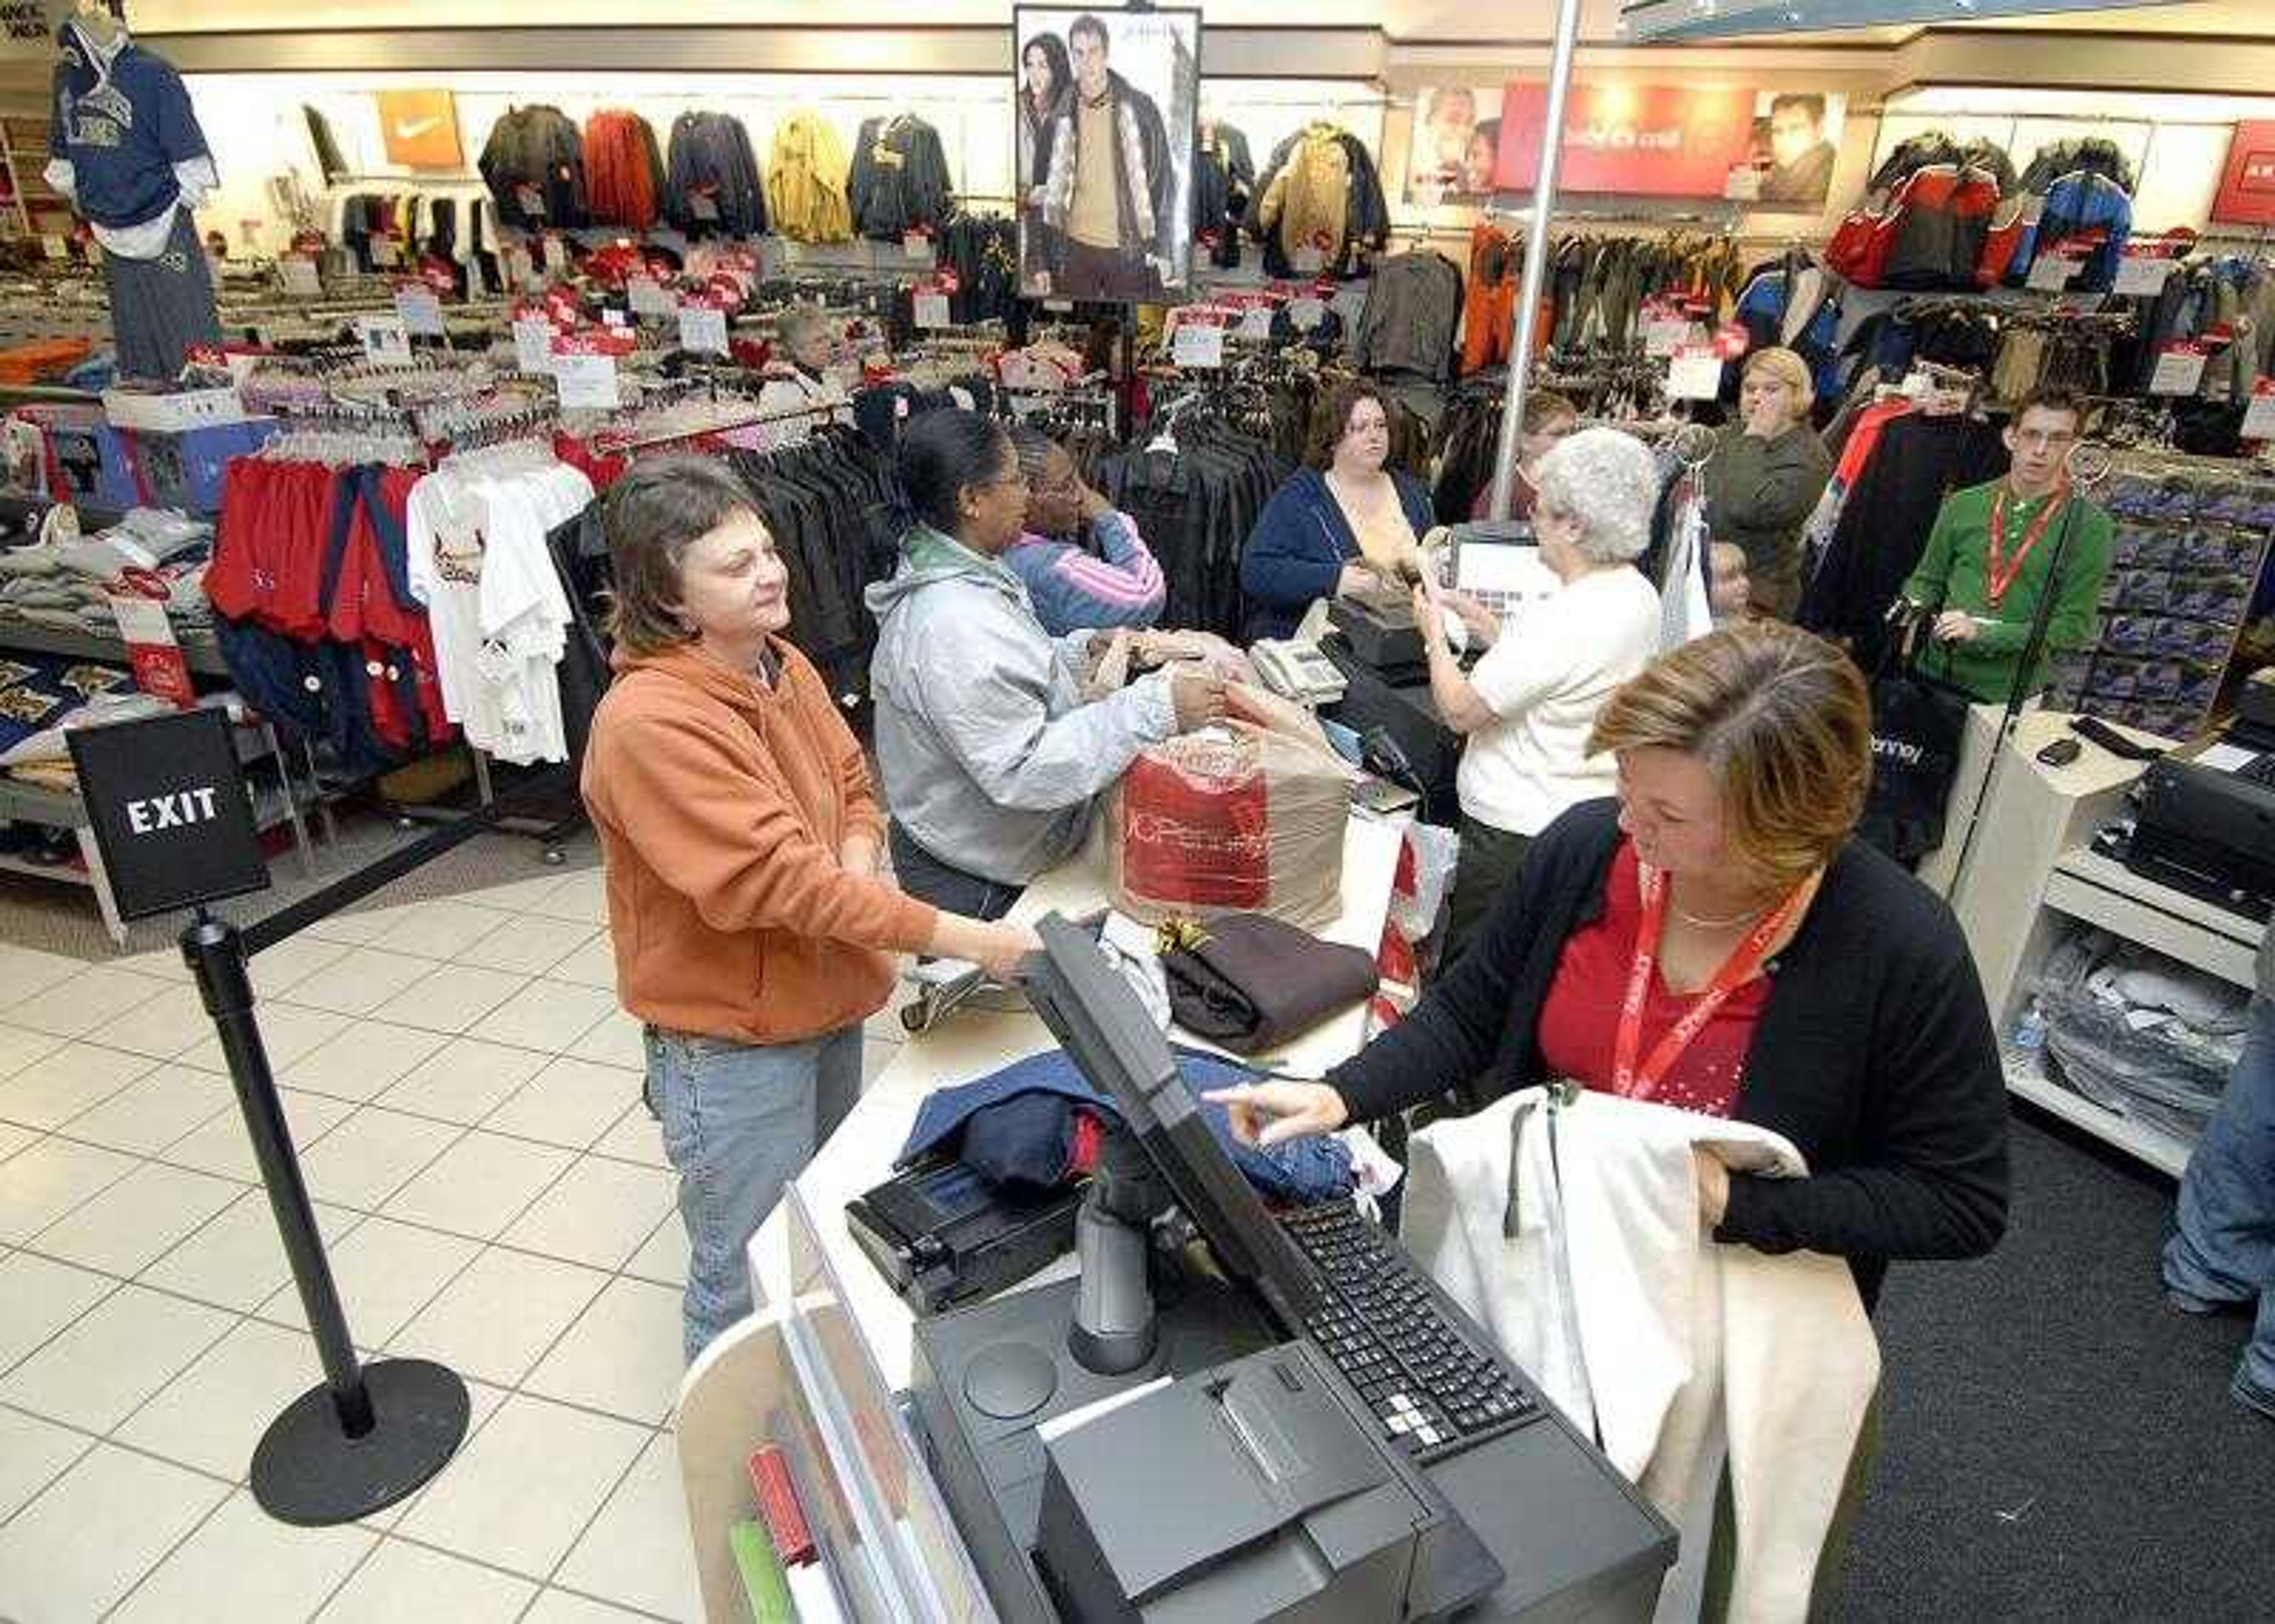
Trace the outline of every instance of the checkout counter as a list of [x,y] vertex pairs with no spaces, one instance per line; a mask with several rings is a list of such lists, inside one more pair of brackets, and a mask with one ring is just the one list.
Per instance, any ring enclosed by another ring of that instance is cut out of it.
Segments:
[[[759,1312],[720,1338],[687,1372],[678,1410],[679,1447],[707,1615],[718,1621],[750,1616],[728,1540],[729,1526],[752,1514],[747,1457],[768,1441],[788,1454],[833,1561],[848,1619],[1038,1620],[1057,1616],[1033,1571],[1008,1572],[1001,1525],[987,1537],[971,1472],[946,1473],[947,1454],[899,1401],[931,1379],[918,1354],[916,1318],[853,1238],[845,1205],[886,1178],[926,1095],[1059,1045],[1037,1015],[967,1008],[903,1047],[749,1244]],[[1489,1595],[1450,1615],[1470,1620],[1649,1618],[1674,1547],[1673,1533],[1609,1464],[1544,1403],[1541,1420],[1429,1469],[1504,1576]],[[1355,811],[1345,837],[1342,915],[1322,936],[1372,951],[1383,930],[1402,841],[1400,825]],[[1273,1340],[1215,1294],[1199,1290],[1162,1312],[1162,1341],[1174,1373],[1213,1367]],[[1069,1255],[991,1301],[926,1321],[928,1333],[947,1324],[1047,1326],[1035,1340],[1064,1336],[1077,1271]],[[1085,857],[1036,883],[1016,910],[1023,918],[1094,913],[1107,897],[1103,858],[1095,841]],[[1253,1065],[1314,1077],[1363,1044],[1372,1016],[1363,1004]],[[1224,1618],[1223,1608],[1180,1608],[1174,1588],[1130,1618]],[[1032,1530],[1041,1493],[1039,1480],[995,1508]],[[1206,1524],[1208,1482],[1175,1484],[1181,1512]],[[1381,1618],[1329,1608],[1274,1616]]]

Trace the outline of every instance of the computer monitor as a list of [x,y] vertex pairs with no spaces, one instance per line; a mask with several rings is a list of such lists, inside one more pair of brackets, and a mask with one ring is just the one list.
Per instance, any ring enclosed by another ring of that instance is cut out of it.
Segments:
[[1253,1289],[1289,1334],[1297,1334],[1321,1303],[1321,1290],[1297,1251],[1216,1137],[1181,1076],[1167,1039],[1087,928],[1052,913],[1037,923],[1044,952],[1030,960],[1022,979],[1030,1003],[1085,1077],[1114,1103],[1186,1214],[1210,1244],[1222,1269]]

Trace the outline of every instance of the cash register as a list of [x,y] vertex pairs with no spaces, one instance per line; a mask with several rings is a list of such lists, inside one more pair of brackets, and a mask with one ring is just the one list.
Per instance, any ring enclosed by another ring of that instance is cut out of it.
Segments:
[[931,1465],[1000,1616],[1017,1624],[1065,1619],[1320,1620],[1649,1619],[1675,1551],[1675,1532],[1387,1235],[1347,1203],[1275,1216],[1244,1180],[1184,1087],[1164,1036],[1088,930],[1052,915],[1024,980],[1031,1005],[1121,1117],[1077,1224],[1082,1277],[917,1322],[912,1399]]

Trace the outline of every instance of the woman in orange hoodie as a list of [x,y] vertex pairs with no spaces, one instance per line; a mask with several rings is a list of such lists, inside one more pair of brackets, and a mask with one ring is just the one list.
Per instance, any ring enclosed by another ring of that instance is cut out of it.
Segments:
[[862,752],[812,665],[787,642],[786,570],[743,485],[719,463],[678,457],[640,463],[609,491],[603,514],[615,574],[616,681],[594,715],[581,788],[603,848],[620,1002],[646,1023],[646,1101],[661,1119],[692,1248],[683,1326],[688,1359],[752,1307],[744,1247],[782,1192],[858,1099],[864,1023],[890,995],[897,952],[968,959],[1004,976],[1037,944],[1031,928],[971,920],[912,899],[877,875],[883,825]]

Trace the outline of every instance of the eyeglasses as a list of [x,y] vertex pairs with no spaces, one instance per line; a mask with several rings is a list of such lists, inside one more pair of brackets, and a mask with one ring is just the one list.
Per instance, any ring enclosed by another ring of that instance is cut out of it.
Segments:
[[2037,449],[2049,449],[2075,444],[2081,436],[2075,431],[2016,430],[2011,431],[2017,444]]

